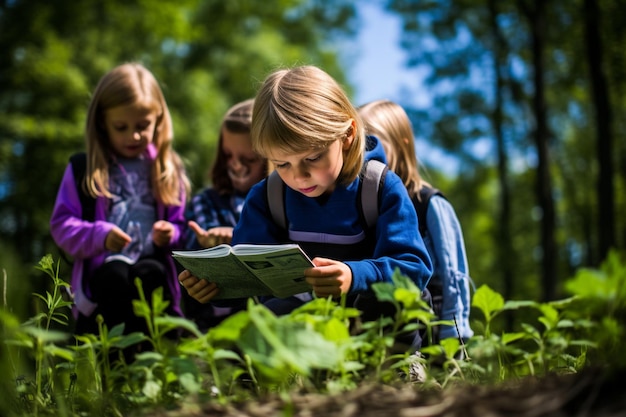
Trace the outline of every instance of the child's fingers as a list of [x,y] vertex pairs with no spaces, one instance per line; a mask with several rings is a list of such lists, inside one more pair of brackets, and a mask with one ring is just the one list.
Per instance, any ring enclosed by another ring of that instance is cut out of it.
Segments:
[[132,240],[131,236],[130,236],[121,229],[117,227],[115,227],[112,231],[114,238],[115,242],[119,243],[121,242],[126,243],[130,243]]
[[304,272],[305,277],[335,277],[342,274],[343,270],[342,265],[344,265],[343,263],[323,258],[315,258],[311,261],[317,266],[311,268],[307,268]]
[[325,297],[330,296],[337,297],[341,295],[341,281],[335,278],[307,278],[307,282],[311,285],[314,293],[319,297]]
[[195,222],[190,220],[188,223],[189,228],[195,233],[197,241],[201,246],[205,248],[209,248],[214,246],[220,243],[216,237],[209,232],[214,229],[206,230],[204,229]]
[[119,252],[128,244],[132,241],[131,237],[118,227],[116,225],[107,235],[105,241],[105,247],[109,250],[115,252]]
[[160,231],[165,231],[165,232],[170,230],[174,227],[173,226],[170,222],[164,220],[160,220],[156,222],[155,222],[153,226],[153,230]]
[[206,229],[205,231],[202,227],[201,228],[197,222],[190,220],[188,223],[188,227],[197,235],[202,235],[206,234]]
[[191,286],[186,287],[188,292],[191,297],[202,303],[206,303],[216,296],[219,291],[218,287],[215,283],[211,283],[205,280],[199,280]]
[[184,282],[188,280],[194,280],[194,282],[198,279],[192,275],[190,271],[185,269],[178,275],[178,279],[181,285],[185,287]]

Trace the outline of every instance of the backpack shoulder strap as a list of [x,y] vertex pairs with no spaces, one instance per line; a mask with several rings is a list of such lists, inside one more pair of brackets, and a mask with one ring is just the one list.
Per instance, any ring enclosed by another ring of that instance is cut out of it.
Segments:
[[82,209],[82,219],[92,221],[95,219],[95,198],[86,193],[83,187],[84,179],[85,178],[87,161],[85,152],[79,152],[74,154],[70,157],[70,161],[75,181],[76,188],[79,196]]
[[276,171],[273,171],[268,177],[266,183],[266,187],[268,207],[274,223],[281,227],[283,229],[287,229],[287,223],[284,200],[284,183]]
[[369,229],[376,224],[379,212],[379,198],[383,188],[384,182],[388,168],[384,163],[376,160],[368,160],[365,163],[361,172],[360,195],[361,212],[366,225]]
[[419,230],[422,237],[425,236],[426,231],[427,227],[426,217],[428,209],[430,198],[434,195],[438,195],[445,198],[443,194],[439,189],[427,186],[422,186],[419,192],[419,201],[416,194],[412,199],[415,208],[418,219],[419,226]]
[[[369,229],[376,224],[379,210],[379,198],[388,168],[384,163],[374,160],[370,160],[365,163],[361,172],[361,180],[359,188],[359,194],[360,210],[366,225]],[[285,210],[284,197],[284,184],[275,170],[268,177],[266,183],[266,191],[268,207],[274,223],[284,229],[288,228]]]

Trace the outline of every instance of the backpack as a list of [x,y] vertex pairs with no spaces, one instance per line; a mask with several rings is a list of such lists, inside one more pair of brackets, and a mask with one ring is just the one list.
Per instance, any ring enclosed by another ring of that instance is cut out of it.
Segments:
[[[379,212],[379,202],[388,168],[385,164],[376,160],[367,160],[359,174],[362,180],[359,185],[359,212],[362,220],[367,229],[375,226]],[[275,224],[286,230],[288,226],[285,212],[284,197],[285,185],[275,170],[268,176],[266,193],[270,213]],[[427,230],[426,217],[431,196],[437,195],[445,198],[442,192],[436,188],[424,186],[419,191],[420,200],[415,196],[411,198],[418,218],[419,230],[420,235],[424,238]],[[442,286],[435,284],[431,281],[427,286],[430,299],[435,315],[440,319],[442,304]],[[433,341],[438,344],[438,327],[433,328]]]
[[[86,172],[86,152],[79,152],[72,155],[69,159],[70,164],[72,168],[76,188],[80,201],[82,214],[81,219],[88,221],[94,221],[95,217],[95,213],[96,199],[94,198],[84,191],[83,187],[83,183]],[[73,262],[65,252],[59,248],[59,252],[62,259],[69,265],[73,265]]]
[[[359,212],[367,228],[373,227],[376,223],[379,211],[379,201],[388,168],[385,164],[376,160],[367,160],[360,174],[362,180],[359,186]],[[274,223],[284,229],[288,227],[284,204],[284,184],[277,172],[273,171],[268,177],[266,190],[269,209]],[[412,200],[419,222],[419,231],[421,236],[425,237],[427,226],[425,221],[430,199],[434,194],[446,198],[439,189],[423,185],[419,192],[420,200],[413,196]]]
[[426,221],[426,216],[429,205],[429,202],[432,196],[437,195],[441,197],[445,198],[445,196],[439,189],[428,186],[423,186],[419,191],[419,201],[417,196],[412,197],[412,200],[418,219],[420,236],[421,235],[423,239],[426,235],[427,227]]
[[70,162],[72,169],[76,187],[80,200],[82,211],[82,220],[94,221],[95,217],[95,209],[96,201],[97,200],[83,190],[83,182],[85,177],[87,165],[86,152],[80,152],[73,154],[70,158]]

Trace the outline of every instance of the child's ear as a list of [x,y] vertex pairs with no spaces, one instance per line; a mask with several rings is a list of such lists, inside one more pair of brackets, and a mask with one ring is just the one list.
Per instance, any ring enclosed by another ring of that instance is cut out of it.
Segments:
[[342,145],[343,150],[348,150],[351,146],[353,142],[355,137],[356,127],[356,123],[354,119],[351,120],[351,125],[346,132],[346,135],[343,141],[343,147]]

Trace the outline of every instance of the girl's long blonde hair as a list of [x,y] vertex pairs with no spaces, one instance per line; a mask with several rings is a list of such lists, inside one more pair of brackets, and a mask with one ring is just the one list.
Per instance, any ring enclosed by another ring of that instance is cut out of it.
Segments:
[[93,93],[88,110],[86,130],[87,168],[84,184],[87,192],[94,197],[102,196],[112,198],[109,188],[109,165],[111,161],[112,150],[105,125],[105,111],[119,106],[134,105],[157,113],[157,120],[152,144],[158,153],[152,167],[151,177],[153,193],[158,201],[168,205],[184,205],[183,196],[189,195],[190,185],[181,159],[172,147],[173,131],[171,117],[162,90],[152,73],[139,63],[127,63],[116,67],[102,77]]
[[[360,117],[340,85],[327,73],[315,66],[302,66],[289,69],[276,70],[266,78],[256,96],[251,127],[251,133],[254,151],[267,158],[276,149],[286,152],[299,153],[325,149],[337,140],[344,141],[350,133],[354,134],[354,140],[349,149],[344,151],[344,165],[337,181],[346,184],[352,182],[357,176],[363,163],[365,148],[365,136]],[[351,131],[354,120],[355,132]]]
[[410,195],[419,197],[419,192],[422,187],[431,185],[423,180],[419,172],[419,163],[415,153],[414,134],[410,120],[404,109],[399,105],[389,100],[384,99],[370,102],[359,107],[358,111],[365,126],[366,134],[375,136],[381,141],[386,154],[388,167],[401,178]]

